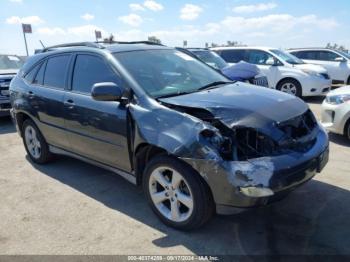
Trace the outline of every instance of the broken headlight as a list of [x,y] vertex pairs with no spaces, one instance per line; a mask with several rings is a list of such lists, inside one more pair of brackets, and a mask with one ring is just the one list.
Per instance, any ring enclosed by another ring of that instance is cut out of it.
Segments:
[[224,159],[227,159],[232,158],[231,151],[232,153],[232,142],[230,138],[222,136],[219,132],[211,129],[205,129],[200,133],[202,137],[218,150],[218,151]]

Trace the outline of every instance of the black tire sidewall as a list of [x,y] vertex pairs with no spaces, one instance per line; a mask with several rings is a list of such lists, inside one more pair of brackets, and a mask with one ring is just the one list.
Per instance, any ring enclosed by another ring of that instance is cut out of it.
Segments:
[[[211,215],[205,213],[212,213],[212,207],[213,203],[211,198],[203,196],[208,194],[210,194],[201,180],[198,173],[189,166],[181,161],[174,157],[164,156],[159,156],[151,160],[147,166],[144,172],[143,181],[143,189],[149,203],[152,209],[161,220],[165,224],[180,230],[188,230],[196,228],[200,226],[210,219]],[[151,198],[149,190],[149,182],[150,176],[153,170],[162,166],[167,166],[175,170],[181,174],[185,179],[191,191],[193,199],[193,210],[191,216],[187,220],[180,222],[175,222],[170,220],[162,215],[154,204]]]
[[[39,164],[43,164],[51,160],[51,154],[49,151],[48,145],[46,141],[42,135],[40,131],[33,121],[29,119],[25,120],[22,126],[22,137],[25,148],[28,155],[32,161]],[[28,126],[30,126],[35,130],[37,138],[40,143],[41,149],[41,153],[39,158],[34,158],[29,151],[25,138],[25,131]]]

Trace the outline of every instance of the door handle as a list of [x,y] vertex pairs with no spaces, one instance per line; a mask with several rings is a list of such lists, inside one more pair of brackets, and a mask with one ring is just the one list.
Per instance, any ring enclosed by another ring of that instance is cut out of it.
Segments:
[[28,93],[27,93],[29,98],[31,99],[34,98],[34,93],[32,91],[28,91]]
[[75,107],[73,106],[75,105],[73,100],[69,99],[65,101],[64,104],[66,106],[71,109],[71,108]]

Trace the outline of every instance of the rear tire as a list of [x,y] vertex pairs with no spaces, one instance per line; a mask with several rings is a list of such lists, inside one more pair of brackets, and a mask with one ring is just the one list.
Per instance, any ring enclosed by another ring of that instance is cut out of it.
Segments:
[[24,145],[28,155],[32,161],[38,164],[44,164],[52,160],[53,156],[49,149],[48,145],[41,133],[40,131],[32,120],[28,119],[26,120],[25,120],[22,126],[22,136]]
[[282,80],[277,86],[277,90],[299,97],[303,96],[302,95],[302,88],[300,84],[297,80],[293,79],[284,79],[286,80]]
[[190,230],[200,227],[210,220],[215,211],[215,205],[209,187],[202,179],[198,173],[189,166],[175,157],[163,156],[157,156],[148,163],[145,170],[143,180],[143,187],[145,194],[152,209],[162,222],[169,226],[182,230]]

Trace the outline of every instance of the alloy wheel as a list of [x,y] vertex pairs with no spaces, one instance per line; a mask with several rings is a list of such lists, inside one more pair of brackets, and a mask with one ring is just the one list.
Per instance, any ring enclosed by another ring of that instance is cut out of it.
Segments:
[[36,130],[31,126],[27,126],[25,130],[25,141],[29,152],[33,158],[38,159],[40,158],[41,154],[41,144],[39,140],[38,139]]
[[287,82],[288,83],[284,83],[281,87],[280,91],[293,95],[296,95],[297,93],[297,88],[293,83]]
[[149,181],[149,190],[152,201],[160,213],[165,217],[170,220],[174,222],[182,222],[188,219],[191,215],[193,211],[194,200],[193,199],[193,195],[189,186],[187,182],[181,174],[175,170],[171,168],[167,167],[158,167],[151,173]]

